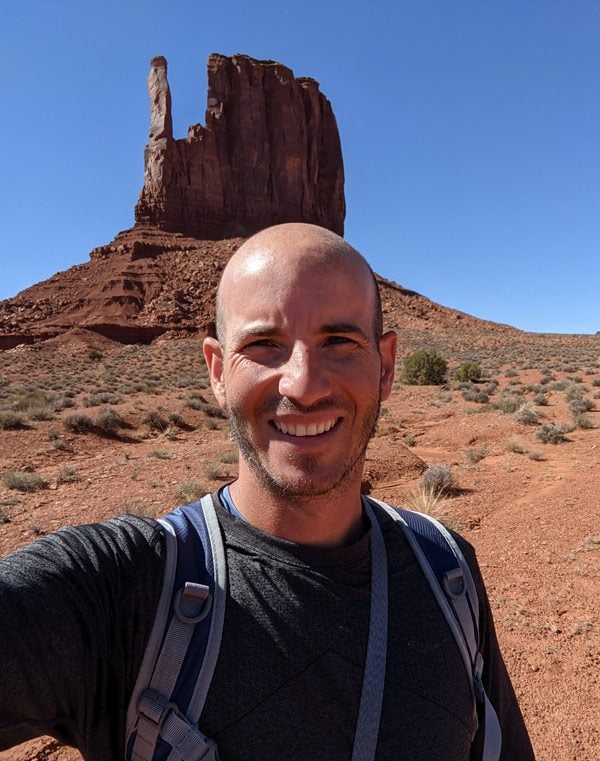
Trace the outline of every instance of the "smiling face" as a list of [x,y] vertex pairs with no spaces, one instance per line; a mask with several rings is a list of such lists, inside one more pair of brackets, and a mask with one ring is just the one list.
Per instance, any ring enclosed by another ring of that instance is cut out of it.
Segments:
[[389,333],[379,340],[375,334],[375,286],[366,262],[340,239],[339,249],[323,243],[323,233],[330,242],[333,235],[307,225],[285,225],[285,238],[264,236],[236,254],[223,276],[219,296],[221,342],[206,338],[205,352],[214,392],[221,406],[227,411],[233,436],[241,450],[240,479],[253,479],[274,494],[302,500],[348,488],[359,489],[366,447],[376,424],[381,399],[389,395],[393,375],[395,336]]

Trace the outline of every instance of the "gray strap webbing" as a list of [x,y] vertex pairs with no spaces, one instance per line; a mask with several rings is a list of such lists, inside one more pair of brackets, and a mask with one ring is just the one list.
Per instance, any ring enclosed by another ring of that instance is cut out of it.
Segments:
[[388,602],[387,557],[383,536],[378,522],[370,506],[365,500],[364,505],[371,524],[371,591],[369,632],[361,696],[352,756],[352,761],[374,761],[378,738],[385,680],[387,650]]
[[214,590],[213,608],[210,632],[204,659],[188,709],[187,715],[193,722],[198,722],[203,709],[218,657],[223,629],[227,588],[227,571],[225,549],[223,543],[223,539],[212,499],[210,495],[202,499],[202,505],[209,534],[214,573]]
[[[461,551],[453,537],[444,526],[430,516],[424,515],[444,537],[450,546],[463,573],[465,588],[464,593],[457,595],[443,590],[430,564],[413,532],[396,510],[383,502],[370,498],[380,506],[400,524],[438,603],[448,622],[463,658],[474,698],[474,711],[477,719],[476,698],[482,699],[484,703],[485,731],[482,761],[499,761],[501,752],[502,734],[497,714],[484,690],[481,678],[483,659],[479,651],[476,626],[473,615],[478,623],[479,613],[478,597],[472,575]],[[456,612],[459,622],[451,611],[451,604]]]
[[[224,546],[212,500],[209,495],[201,501],[209,533],[214,577],[214,591],[212,600],[208,599],[208,589],[203,585],[187,582],[175,603],[176,613],[171,620],[147,689],[141,693],[138,704],[139,714],[136,737],[132,752],[132,761],[152,761],[159,736],[172,746],[167,761],[211,761],[218,758],[215,744],[201,733],[197,726],[217,660],[223,627],[226,592],[226,564]],[[205,655],[195,689],[188,710],[188,715],[184,717],[170,701],[196,625],[207,613],[206,605],[212,605],[211,625]],[[167,556],[168,573],[176,560],[176,553]],[[170,534],[171,526],[164,524]]]
[[502,734],[497,714],[488,697],[484,691],[485,715],[485,735],[482,761],[496,761],[500,758],[502,743]]

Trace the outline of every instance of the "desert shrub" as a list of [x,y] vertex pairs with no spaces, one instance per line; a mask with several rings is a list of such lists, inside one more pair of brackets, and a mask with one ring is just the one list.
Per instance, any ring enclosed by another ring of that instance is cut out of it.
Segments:
[[408,508],[433,517],[439,521],[448,529],[458,531],[460,527],[457,521],[448,514],[447,509],[447,501],[441,493],[437,493],[421,486],[421,487],[410,492],[408,495],[406,503]]
[[422,489],[438,494],[446,493],[452,489],[454,484],[454,479],[451,467],[444,464],[430,464],[426,469],[421,480]]
[[112,392],[102,391],[104,392],[96,392],[89,396],[84,398],[83,402],[84,406],[88,407],[99,406],[105,404],[117,404],[121,401],[121,397],[119,395]]
[[547,406],[548,404],[548,400],[547,396],[543,393],[539,393],[535,394],[532,400],[534,404],[541,406]]
[[97,429],[108,435],[112,435],[116,434],[118,430],[124,426],[124,420],[113,408],[108,407],[101,410],[96,417],[94,422]]
[[558,444],[567,440],[565,434],[564,426],[555,424],[543,424],[538,427],[535,433],[537,438],[544,443]]
[[595,403],[591,399],[584,397],[576,397],[571,400],[569,406],[572,413],[582,413],[587,412],[595,408]]
[[9,430],[26,429],[30,427],[26,418],[22,412],[4,411],[0,411],[0,430]]
[[573,384],[568,384],[565,390],[565,399],[570,402],[583,396],[583,390],[579,387]]
[[475,382],[480,380],[482,375],[481,367],[479,363],[474,361],[466,361],[459,366],[454,375],[455,379],[460,382],[467,382],[465,381]]
[[186,425],[181,414],[179,413],[173,412],[168,415],[168,422],[173,426],[179,428],[185,428]]
[[199,483],[194,481],[181,483],[175,493],[175,498],[185,503],[194,502],[206,494],[209,490]]
[[174,458],[174,454],[173,454],[167,450],[163,449],[153,449],[149,454],[157,459],[161,459],[165,460]]
[[575,412],[573,416],[573,422],[576,427],[582,429],[590,429],[594,428],[593,422],[591,420],[584,412]]
[[514,453],[525,454],[527,450],[525,446],[521,440],[516,438],[511,438],[507,445],[508,450]]
[[528,454],[528,458],[534,461],[542,461],[544,458],[542,454],[542,453],[537,450],[531,450]]
[[221,463],[228,464],[233,464],[239,462],[239,455],[237,451],[229,451],[223,453],[219,458]]
[[514,395],[505,393],[503,393],[496,399],[491,402],[492,407],[508,414],[515,413],[523,403],[523,401]]
[[35,390],[21,391],[13,401],[13,405],[14,409],[28,413],[33,409],[38,408],[47,407],[49,399],[47,395],[40,390],[34,389]]
[[66,451],[70,451],[71,448],[59,431],[55,430],[51,430],[48,437],[51,444],[54,448],[59,450]]
[[93,361],[97,361],[101,360],[103,356],[102,352],[96,349],[90,349],[88,353],[88,358]]
[[538,422],[539,414],[533,405],[529,404],[524,404],[515,411],[514,416],[515,420],[523,424],[534,424]]
[[75,402],[71,396],[65,393],[58,396],[52,401],[52,407],[55,411],[59,411],[66,408],[71,408],[75,406]]
[[463,389],[462,394],[463,398],[467,401],[483,404],[489,403],[489,397],[487,393],[474,387]]
[[411,447],[415,446],[416,444],[416,440],[415,436],[411,434],[408,434],[403,437],[403,442],[406,446]]
[[476,464],[486,457],[488,452],[486,446],[482,445],[478,447],[470,447],[465,450],[465,458],[468,464],[472,465]]
[[11,470],[2,474],[1,479],[6,487],[12,489],[22,492],[33,492],[46,487],[46,482],[42,476],[34,472]]
[[493,394],[496,390],[498,386],[498,382],[494,379],[487,382],[482,388],[483,392],[489,395]]
[[560,381],[554,381],[550,384],[549,389],[551,390],[558,391],[562,391],[566,389],[568,385],[566,381],[562,380]]
[[595,378],[591,381],[591,385],[595,387],[600,387],[600,378]]
[[86,433],[94,430],[94,422],[90,416],[80,413],[76,413],[67,416],[63,421],[63,424],[68,431],[75,433]]
[[200,394],[191,394],[185,402],[187,406],[193,409],[202,411],[209,417],[222,419],[226,419],[227,416],[219,406],[206,401]]
[[161,413],[156,410],[149,410],[142,419],[142,423],[147,425],[152,430],[164,432],[169,428],[169,422]]
[[515,370],[511,369],[507,369],[505,373],[505,377],[509,378],[513,378],[518,376],[518,374]]
[[75,482],[80,480],[80,476],[77,468],[73,465],[69,464],[66,464],[60,468],[57,479],[58,483],[70,483]]
[[218,479],[222,477],[222,473],[217,463],[209,462],[205,464],[204,469],[206,475],[210,480],[214,480]]
[[34,421],[44,421],[51,420],[54,416],[54,409],[50,405],[46,404],[41,406],[31,407],[28,409],[27,414],[29,418]]
[[421,350],[411,353],[404,361],[404,368],[402,374],[402,380],[409,385],[440,385],[444,382],[447,370],[447,364],[440,354],[434,350]]

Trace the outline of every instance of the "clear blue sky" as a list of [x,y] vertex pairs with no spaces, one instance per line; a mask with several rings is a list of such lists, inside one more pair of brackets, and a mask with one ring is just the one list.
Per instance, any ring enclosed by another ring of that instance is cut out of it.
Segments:
[[0,299],[88,258],[88,252],[133,224],[133,208],[143,181],[143,150],[147,138],[149,107],[145,81],[151,56],[162,54],[168,59],[176,137],[184,137],[190,124],[203,121],[206,102],[206,59],[211,52],[240,53],[282,61],[299,76],[314,76],[333,105],[342,138],[346,176],[346,237],[366,255],[377,272],[440,303],[485,318],[540,332],[591,333],[600,330],[600,2],[541,0],[431,0],[355,2],[351,0],[169,0],[102,0],[24,0],[3,7],[0,37],[4,72],[1,85],[0,150],[2,161],[0,247]]

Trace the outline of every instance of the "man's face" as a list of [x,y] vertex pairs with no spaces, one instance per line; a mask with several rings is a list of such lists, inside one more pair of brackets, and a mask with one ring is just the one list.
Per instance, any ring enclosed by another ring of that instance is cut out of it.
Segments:
[[376,424],[381,399],[389,395],[393,372],[395,336],[387,336],[378,344],[373,331],[374,298],[372,281],[366,268],[336,265],[333,271],[318,261],[311,264],[282,262],[258,255],[250,260],[233,287],[223,294],[223,309],[226,334],[224,350],[208,338],[205,349],[216,396],[229,417],[232,434],[239,447],[249,474],[276,493],[302,499],[330,493],[351,479],[360,481],[365,450]]

